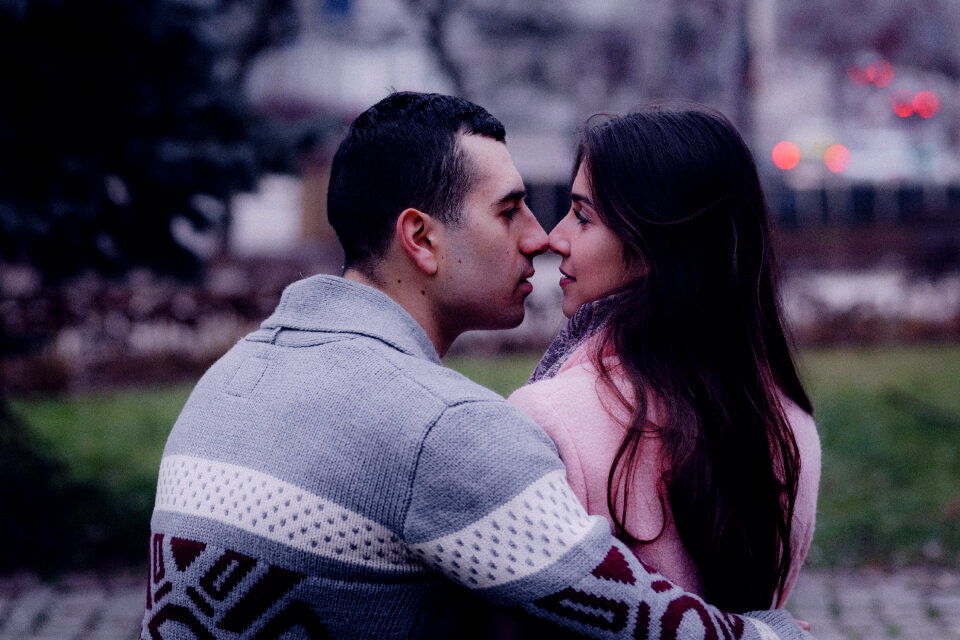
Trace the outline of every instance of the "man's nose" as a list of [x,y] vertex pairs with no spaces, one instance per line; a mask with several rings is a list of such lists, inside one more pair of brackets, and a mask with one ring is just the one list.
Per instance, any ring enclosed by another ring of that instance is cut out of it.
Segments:
[[522,253],[532,258],[543,253],[548,249],[549,243],[547,235],[539,222],[530,210],[527,207],[524,213],[526,220],[526,225],[524,229],[524,234],[521,240],[520,249]]

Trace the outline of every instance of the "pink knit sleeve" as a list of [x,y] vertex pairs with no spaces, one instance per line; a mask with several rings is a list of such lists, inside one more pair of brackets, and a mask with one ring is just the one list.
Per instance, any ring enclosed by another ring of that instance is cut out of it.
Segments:
[[798,577],[800,569],[810,548],[814,534],[815,526],[817,500],[821,470],[821,450],[819,438],[813,418],[790,401],[785,402],[786,416],[793,430],[801,460],[801,469],[791,535],[792,561],[784,591],[780,600],[780,607],[786,602]]
[[587,505],[587,490],[583,467],[574,441],[564,425],[564,421],[555,409],[557,405],[553,397],[553,385],[549,382],[540,382],[521,387],[508,397],[508,401],[532,418],[547,434],[553,441],[564,464],[568,482],[577,498],[583,505]]

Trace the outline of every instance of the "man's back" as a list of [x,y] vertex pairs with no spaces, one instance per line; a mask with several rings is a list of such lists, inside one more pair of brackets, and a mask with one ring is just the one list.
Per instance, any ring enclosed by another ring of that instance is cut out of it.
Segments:
[[549,440],[494,394],[441,365],[421,329],[381,292],[336,278],[316,277],[291,285],[275,314],[213,366],[196,387],[173,430],[164,453],[154,517],[150,601],[144,624],[144,637],[156,636],[163,624],[240,633],[300,626],[309,637],[323,629],[337,637],[410,637],[445,623],[469,599],[435,568],[468,585],[489,588],[511,581],[505,595],[550,564],[558,546],[580,544],[597,523],[562,512],[563,501],[576,499],[560,492],[550,497],[555,513],[531,513],[529,503],[497,524],[483,518],[524,493],[542,477],[563,473]]

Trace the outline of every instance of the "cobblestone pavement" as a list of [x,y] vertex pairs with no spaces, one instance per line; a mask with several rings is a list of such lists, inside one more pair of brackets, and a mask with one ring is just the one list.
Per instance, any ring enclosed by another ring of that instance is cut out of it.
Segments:
[[[896,572],[829,570],[803,570],[787,607],[796,617],[810,622],[815,636],[820,640],[871,640],[889,638],[900,640],[960,640],[960,571],[908,569]],[[103,576],[90,574],[67,575],[49,583],[27,574],[0,576],[0,640],[127,640],[136,638],[144,604],[145,579],[141,575],[126,573]]]
[[890,638],[901,640],[960,640],[960,571],[908,569],[892,573],[873,571],[803,570],[786,607],[798,618],[809,621],[818,640],[860,640]]

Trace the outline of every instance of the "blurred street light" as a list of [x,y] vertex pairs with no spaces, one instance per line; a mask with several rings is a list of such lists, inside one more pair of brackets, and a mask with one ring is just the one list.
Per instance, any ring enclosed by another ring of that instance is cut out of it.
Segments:
[[786,170],[794,169],[800,161],[801,153],[799,148],[795,143],[788,141],[781,141],[774,146],[771,156],[773,162],[779,169]]
[[863,65],[854,64],[847,67],[846,72],[851,81],[858,86],[865,86],[869,84],[873,84],[880,88],[888,87],[892,82],[894,78],[894,69],[891,63],[884,59],[880,59]]
[[913,103],[913,96],[908,90],[900,89],[892,92],[890,96],[891,105],[895,114],[901,118],[907,118],[913,115],[915,111]]
[[912,103],[913,108],[917,115],[924,119],[933,117],[940,111],[941,103],[940,99],[934,92],[925,90],[917,93],[913,96]]
[[827,148],[824,154],[824,162],[830,171],[836,173],[842,173],[849,167],[851,160],[851,152],[847,147],[841,144],[834,144]]

